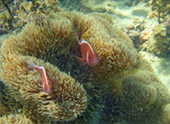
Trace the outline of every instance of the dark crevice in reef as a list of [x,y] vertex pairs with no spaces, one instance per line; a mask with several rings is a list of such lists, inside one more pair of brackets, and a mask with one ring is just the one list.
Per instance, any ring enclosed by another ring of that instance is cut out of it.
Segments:
[[12,95],[9,91],[9,87],[5,85],[1,80],[0,83],[0,102],[1,106],[2,106],[6,109],[7,113],[2,113],[5,114],[10,114],[8,112],[12,113],[16,113],[18,109],[18,108],[22,108],[22,106],[19,101],[15,100],[17,99],[12,98]]

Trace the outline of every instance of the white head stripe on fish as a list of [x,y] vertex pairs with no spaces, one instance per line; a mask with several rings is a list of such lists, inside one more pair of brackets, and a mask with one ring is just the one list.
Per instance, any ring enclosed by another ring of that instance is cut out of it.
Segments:
[[43,71],[45,77],[45,81],[48,82],[47,78],[47,74],[44,68],[45,67],[41,67],[41,68]]
[[32,66],[40,69],[43,71],[45,78],[46,83],[48,81],[47,78],[46,72],[43,66],[38,66],[33,64]]
[[80,40],[82,41],[78,44],[81,45],[83,43],[87,43],[89,46],[93,54],[94,54],[94,51],[91,45],[85,40]]
[[87,51],[86,58],[87,64],[89,64],[89,51]]

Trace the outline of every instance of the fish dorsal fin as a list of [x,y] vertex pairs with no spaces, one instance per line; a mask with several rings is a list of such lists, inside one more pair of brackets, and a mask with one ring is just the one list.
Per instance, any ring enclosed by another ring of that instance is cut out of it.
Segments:
[[82,38],[80,37],[78,32],[76,31],[75,31],[77,39],[79,46],[81,44]]
[[77,40],[79,45],[80,45],[82,40],[78,38],[80,37],[77,36]]

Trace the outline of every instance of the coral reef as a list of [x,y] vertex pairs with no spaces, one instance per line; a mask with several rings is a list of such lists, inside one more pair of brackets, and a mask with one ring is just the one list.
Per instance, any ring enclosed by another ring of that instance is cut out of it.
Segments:
[[162,24],[158,24],[157,22],[152,22],[154,21],[147,18],[143,20],[136,18],[131,25],[127,25],[126,27],[127,31],[126,31],[129,36],[132,40],[136,48],[139,50],[145,51],[153,53],[158,56],[160,57],[164,57],[169,56],[169,42],[170,44],[169,31],[170,21],[168,20]]
[[142,20],[138,18],[134,18],[133,22],[132,23],[132,24],[126,26],[126,32],[132,40],[134,44],[134,45],[138,50],[142,49],[140,48],[142,44],[146,42],[151,36],[152,30],[152,28],[149,28],[153,25],[147,26],[150,24],[146,24],[145,22],[146,21],[142,19]]
[[152,17],[156,17],[159,23],[160,24],[161,24],[169,17],[170,11],[169,12],[170,8],[170,1],[168,0],[152,0],[148,2],[148,5],[150,5],[152,9],[152,12],[150,16]]
[[[27,24],[19,34],[13,35],[4,42],[1,49],[0,60],[0,76],[4,86],[0,99],[14,100],[12,101],[8,109],[5,102],[0,101],[0,108],[5,107],[12,113],[20,112],[34,123],[40,123],[79,124],[98,123],[109,124],[116,123],[143,124],[150,123],[159,124],[160,119],[165,121],[163,122],[169,122],[168,117],[163,118],[162,116],[169,113],[164,107],[170,103],[170,94],[168,88],[158,79],[147,61],[142,58],[134,47],[132,42],[128,36],[124,34],[118,29],[114,25],[111,17],[105,14],[93,13],[86,15],[82,13],[70,12],[61,12],[47,15],[41,16]],[[77,41],[77,36],[89,42],[89,43],[99,56],[99,63],[93,67],[89,67],[81,64],[76,58],[76,56],[80,56],[80,50]],[[34,69],[28,68],[28,64],[42,65],[48,74],[54,89],[53,93],[50,95],[43,91],[40,73]]]
[[157,25],[153,27],[153,30],[151,34],[151,37],[147,39],[147,41],[141,46],[142,50],[145,50],[155,54],[155,55],[163,57],[168,56],[169,56],[170,50],[170,46],[169,48],[170,42],[170,38],[167,36],[166,31],[166,25],[164,24],[160,24],[162,25]]
[[14,0],[16,1],[10,0],[2,0],[0,1],[2,5],[1,7],[0,5],[0,34],[4,34],[4,33],[13,31],[15,30],[16,32],[21,30],[20,29],[28,22],[29,22],[33,15],[34,17],[35,15],[36,14],[47,14],[50,12],[54,12],[61,11],[61,9],[58,4],[60,3],[56,0],[34,0],[30,1],[26,0]]
[[[65,72],[73,67],[70,67],[73,60],[75,61],[74,54],[69,55],[67,51],[74,48],[76,42],[73,44],[75,32],[72,31],[72,27],[70,22],[64,17],[57,21],[57,23],[55,19],[50,20],[38,21],[31,23],[25,27],[23,31],[19,33],[17,37],[13,36],[9,39],[4,42],[2,49],[2,53],[1,60],[2,64],[1,69],[1,77],[4,82],[18,92],[15,95],[15,92],[13,93],[16,99],[21,102],[23,109],[23,113],[31,117],[33,121],[39,120],[43,117],[43,121],[55,120],[56,121],[66,121],[75,119],[79,115],[86,109],[87,103],[86,93],[83,87],[68,74],[64,73],[62,69],[66,68]],[[49,96],[43,91],[41,83],[41,78],[40,73],[34,70],[30,70],[27,66],[28,63],[33,63],[37,65],[43,65],[47,71],[49,76],[52,81],[55,88],[53,95]],[[66,61],[63,59],[70,59],[68,62],[71,64],[62,63]],[[13,46],[9,50],[7,46]],[[29,110],[33,110],[33,112],[28,112]],[[31,28],[32,32],[33,33],[29,33]],[[61,71],[56,67],[60,67]],[[68,45],[67,41],[71,42]],[[68,47],[65,47],[66,42]],[[73,73],[78,73],[77,71]],[[16,70],[15,72],[12,70]],[[12,71],[13,73],[9,73]]]
[[1,124],[34,124],[31,122],[32,121],[28,119],[24,116],[18,114],[16,115],[9,114],[11,115],[1,117],[0,120]]

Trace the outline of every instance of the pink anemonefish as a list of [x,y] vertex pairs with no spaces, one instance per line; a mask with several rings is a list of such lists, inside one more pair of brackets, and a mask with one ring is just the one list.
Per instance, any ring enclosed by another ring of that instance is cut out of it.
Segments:
[[28,64],[28,66],[27,67],[31,69],[35,69],[41,73],[42,79],[42,83],[44,91],[49,95],[51,95],[53,91],[52,86],[52,82],[51,82],[47,73],[43,66],[40,66],[32,64]]
[[75,57],[84,64],[89,66],[92,67],[96,65],[97,63],[98,65],[99,59],[99,58],[97,54],[92,47],[88,42],[82,39],[77,38],[80,49],[81,54],[82,58],[78,57]]

